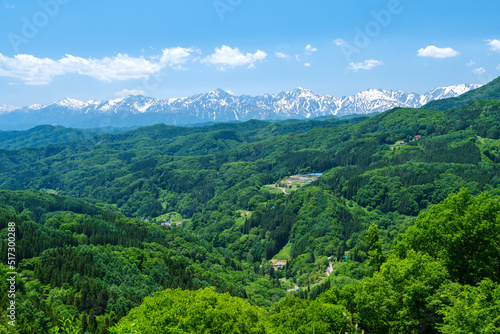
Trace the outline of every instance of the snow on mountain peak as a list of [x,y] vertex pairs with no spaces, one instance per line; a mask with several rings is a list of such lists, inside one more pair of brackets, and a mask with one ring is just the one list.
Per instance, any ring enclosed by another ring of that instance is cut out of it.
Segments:
[[38,104],[33,104],[29,106],[28,105],[27,109],[32,110],[39,110],[45,107],[44,105]]
[[[70,124],[69,118],[73,123],[82,116],[81,122],[86,122],[94,117],[109,118],[106,124],[115,115],[148,115],[146,123],[151,124],[163,122],[167,124],[186,124],[210,121],[227,121],[257,119],[279,119],[296,118],[301,119],[332,115],[368,114],[383,111],[397,107],[418,108],[433,100],[457,96],[480,86],[478,85],[457,85],[436,88],[424,94],[408,93],[398,90],[369,89],[348,97],[339,97],[315,94],[311,90],[299,87],[291,91],[284,91],[277,94],[266,94],[258,96],[241,95],[237,97],[220,88],[202,94],[198,94],[188,97],[162,100],[140,95],[131,95],[108,101],[83,101],[67,98],[46,107],[35,105],[29,107],[19,108],[0,106],[0,114],[20,111],[34,115],[40,111],[39,117],[43,118],[46,110],[62,117],[69,117],[67,122],[60,121],[60,125]],[[144,125],[144,120],[138,122]]]
[[0,114],[11,112],[17,109],[18,109],[18,108],[11,106],[4,105],[0,105]]
[[474,84],[458,84],[460,85],[455,85],[435,88],[426,93],[421,96],[421,104],[424,105],[434,100],[455,97],[465,93],[471,90],[477,89],[482,85]]
[[210,91],[202,95],[213,97],[217,97],[221,96],[230,95],[224,90],[220,88],[217,88],[217,89]]
[[86,103],[76,99],[66,98],[56,102],[55,104],[62,107],[66,107],[72,109],[81,109],[85,107],[86,105]]

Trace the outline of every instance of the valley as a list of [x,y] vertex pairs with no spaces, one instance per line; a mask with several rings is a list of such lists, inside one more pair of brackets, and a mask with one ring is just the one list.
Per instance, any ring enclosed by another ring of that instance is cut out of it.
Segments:
[[[5,237],[13,224],[16,230],[17,325],[13,333],[44,333],[56,330],[96,333],[150,333],[173,329],[186,332],[223,328],[227,332],[261,333],[316,332],[378,333],[399,332],[452,333],[457,326],[486,332],[497,327],[500,262],[499,234],[500,194],[500,102],[484,96],[469,104],[444,110],[396,108],[369,117],[283,122],[257,121],[215,124],[202,127],[178,127],[161,124],[110,133],[100,133],[46,126],[13,136],[2,132],[4,147],[0,152],[0,225],[2,255],[9,247]],[[10,270],[3,262],[0,266],[1,286],[5,287]],[[483,91],[498,90],[498,78]],[[0,331],[8,327],[6,316],[0,317]],[[7,308],[8,298],[2,294],[1,309]],[[460,322],[462,318],[475,319],[469,326]]]

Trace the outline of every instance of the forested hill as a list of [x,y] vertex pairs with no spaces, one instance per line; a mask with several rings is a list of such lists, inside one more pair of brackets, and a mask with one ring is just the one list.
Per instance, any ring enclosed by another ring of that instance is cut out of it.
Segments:
[[38,147],[61,143],[76,141],[92,137],[101,133],[116,133],[125,132],[131,129],[119,128],[80,129],[68,129],[61,126],[41,125],[26,131],[0,131],[0,149],[11,150],[32,147]]
[[[0,151],[0,228],[2,235],[2,254],[6,254],[9,222],[16,222],[19,300],[17,333],[69,332],[120,333],[206,332],[211,333],[359,332],[374,333],[455,333],[458,327],[462,332],[493,333],[498,330],[500,253],[500,190],[500,101],[475,101],[461,107],[445,111],[397,108],[372,117],[271,123],[256,121],[187,128],[157,125],[117,134],[96,134],[44,146]],[[7,266],[0,265],[1,287],[6,289]],[[0,306],[6,310],[7,297],[1,296]],[[0,317],[0,323],[7,328],[7,317]]]
[[449,109],[462,107],[466,105],[475,101],[484,100],[500,100],[500,77],[499,77],[487,84],[472,91],[467,92],[457,97],[449,98],[438,100],[432,101],[422,107],[422,108],[426,109],[435,110],[449,110]]

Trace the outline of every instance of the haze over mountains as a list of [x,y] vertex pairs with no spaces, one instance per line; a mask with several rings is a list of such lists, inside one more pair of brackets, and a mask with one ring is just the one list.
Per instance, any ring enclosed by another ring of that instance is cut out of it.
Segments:
[[35,105],[24,107],[16,107],[0,105],[0,130],[27,129],[38,125],[49,124],[80,128],[119,127],[142,126],[163,123],[170,125],[183,125],[210,122],[245,121],[251,119],[269,120],[298,119],[306,119],[324,116],[344,116],[348,115],[377,113],[396,107],[418,108],[432,101],[446,98],[455,97],[480,87],[480,85],[467,84],[436,88],[424,94],[409,93],[399,90],[370,89],[348,97],[336,97],[316,94],[307,89],[301,88],[277,94],[266,94],[254,97],[246,95],[236,96],[220,89],[189,97],[164,100],[138,95],[106,101],[83,101],[67,98],[47,106]]

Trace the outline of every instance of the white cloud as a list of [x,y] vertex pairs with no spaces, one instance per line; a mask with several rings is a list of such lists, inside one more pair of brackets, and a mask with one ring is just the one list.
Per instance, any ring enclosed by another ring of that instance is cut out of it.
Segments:
[[295,58],[297,62],[300,62],[301,60],[300,55],[296,54],[298,55],[295,55]]
[[308,55],[309,55],[317,51],[319,49],[312,47],[309,43],[305,48],[305,54]]
[[254,54],[248,53],[244,54],[237,48],[232,48],[228,46],[224,45],[220,48],[215,48],[215,53],[205,58],[203,62],[210,64],[218,65],[218,70],[225,71],[225,66],[229,66],[232,67],[248,65],[248,68],[255,68],[255,62],[261,62],[266,59],[267,55],[264,51],[258,50]]
[[91,58],[85,58],[69,55],[65,55],[63,58],[56,60],[48,58],[38,58],[32,55],[19,54],[12,58],[0,54],[0,76],[20,79],[29,85],[48,85],[55,77],[72,73],[89,76],[98,80],[106,82],[148,78],[149,76],[162,70],[167,66],[176,69],[181,69],[183,64],[187,62],[194,49],[174,48],[171,49],[164,49],[161,56],[154,57],[148,60],[143,57],[131,57],[126,54],[119,54],[114,57],[107,57],[99,59]]
[[345,42],[343,39],[339,38],[334,40],[335,45],[340,46],[346,43]]
[[498,70],[500,70],[500,64],[495,68]]
[[360,62],[356,63],[352,62],[348,65],[347,69],[355,72],[359,70],[370,70],[375,67],[378,66],[383,65],[383,62],[378,60],[370,59],[368,60],[363,61],[365,62]]
[[304,65],[305,67],[309,67],[313,65],[310,63],[304,63]]
[[285,59],[289,59],[290,56],[288,54],[281,52],[276,52],[275,55],[278,58]]
[[188,48],[174,47],[176,48],[163,49],[161,58],[160,59],[160,63],[166,66],[172,67],[174,69],[185,69],[181,66],[189,60],[190,56],[194,53],[200,53],[200,51],[196,49],[192,48]]
[[448,47],[446,48],[439,48],[433,45],[429,46],[425,47],[427,48],[422,48],[418,50],[418,56],[423,57],[441,58],[440,59],[458,56],[460,54],[459,52]]
[[136,89],[128,90],[130,89],[124,89],[121,91],[119,91],[115,93],[116,96],[125,97],[123,96],[134,95],[144,95],[145,93],[144,91]]
[[466,63],[466,67],[471,67],[477,63],[473,60],[470,60],[470,61]]
[[486,73],[486,70],[482,67],[478,67],[480,68],[475,68],[471,71],[475,74],[478,75],[482,75]]
[[4,8],[9,9],[14,9],[15,7],[14,5],[6,3],[4,3]]
[[74,72],[83,75],[89,76],[101,81],[109,82],[114,81],[119,81],[131,79],[140,79],[149,77],[149,75],[161,71],[165,66],[160,62],[152,62],[142,57],[136,58],[131,57],[125,54],[119,54],[112,58],[107,57],[100,59],[89,59],[67,55],[57,62],[65,73],[70,73]]
[[500,52],[500,40],[494,39],[496,40],[488,40],[488,44],[491,48],[491,51]]
[[5,55],[0,54],[0,76],[5,77],[17,78],[26,82],[26,84],[33,85],[46,85],[56,76],[61,75],[65,73],[64,66],[57,61],[47,58],[37,58],[31,55],[25,55],[23,54],[17,55],[13,58],[4,56]]

